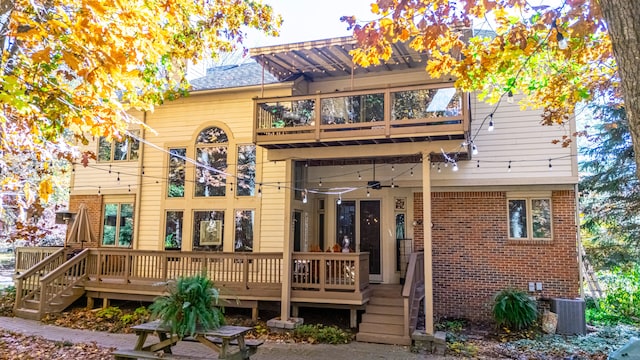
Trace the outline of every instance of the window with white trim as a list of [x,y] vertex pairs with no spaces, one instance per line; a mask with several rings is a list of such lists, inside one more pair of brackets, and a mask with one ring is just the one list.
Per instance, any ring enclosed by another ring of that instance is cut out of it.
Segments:
[[112,246],[130,248],[132,244],[133,230],[133,216],[134,204],[127,202],[105,202],[104,207],[102,237],[101,242],[102,246]]
[[513,197],[508,199],[508,212],[509,234],[509,239],[526,240],[548,240],[552,238],[552,218],[551,199],[542,197],[527,197],[517,198]]

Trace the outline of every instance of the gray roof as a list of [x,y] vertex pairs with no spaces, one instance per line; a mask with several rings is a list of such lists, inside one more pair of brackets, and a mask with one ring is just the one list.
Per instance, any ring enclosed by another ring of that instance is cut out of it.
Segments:
[[[195,79],[190,82],[192,91],[198,91],[216,89],[231,88],[258,85],[263,84],[263,71],[261,66],[255,62],[250,62],[237,65],[226,65],[207,69],[207,75],[203,77]],[[278,79],[267,71],[264,71],[264,84],[278,83]]]

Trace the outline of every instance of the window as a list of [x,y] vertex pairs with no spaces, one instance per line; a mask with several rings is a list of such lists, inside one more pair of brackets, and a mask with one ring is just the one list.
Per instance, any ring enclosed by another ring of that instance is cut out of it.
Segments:
[[223,251],[224,214],[224,211],[218,211],[212,210],[210,211],[194,211],[193,232],[193,250]]
[[[98,147],[98,161],[106,162],[109,161],[137,161],[139,156],[139,151],[140,145],[139,140],[126,136],[119,141],[108,141],[106,137],[100,137]],[[137,137],[140,131],[130,131]]]
[[237,252],[249,252],[253,251],[253,237],[254,215],[254,210],[236,210],[235,215],[235,237],[234,250]]
[[105,203],[104,208],[104,212],[102,238],[102,246],[131,247],[133,231],[133,203]]
[[255,191],[256,158],[256,149],[255,145],[240,145],[238,148],[237,173],[237,196],[253,196]]
[[167,197],[184,197],[185,180],[186,158],[186,148],[175,148],[169,150],[168,184]]
[[182,242],[183,216],[183,211],[166,211],[165,234],[165,240],[164,244],[165,250],[181,250]]
[[221,129],[217,127],[210,127],[200,132],[196,140],[196,158],[199,163],[206,166],[196,166],[195,177],[195,197],[225,196],[226,192],[227,151],[228,139],[226,133]]
[[514,239],[552,239],[551,218],[551,200],[548,198],[524,198],[522,199],[508,199],[508,205],[509,227],[509,238]]

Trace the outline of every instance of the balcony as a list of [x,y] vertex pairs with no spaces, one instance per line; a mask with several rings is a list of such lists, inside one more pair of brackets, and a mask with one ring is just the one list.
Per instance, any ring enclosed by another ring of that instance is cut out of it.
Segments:
[[469,131],[469,95],[455,89],[451,83],[408,87],[321,94],[303,96],[255,99],[255,107],[254,140],[256,144],[269,149],[276,149],[412,142],[465,139]]

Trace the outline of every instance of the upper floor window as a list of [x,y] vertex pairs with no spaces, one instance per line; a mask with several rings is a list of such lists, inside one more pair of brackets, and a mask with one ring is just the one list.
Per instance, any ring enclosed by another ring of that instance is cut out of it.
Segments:
[[[98,147],[98,161],[106,162],[109,161],[137,161],[139,157],[140,144],[138,140],[132,137],[124,136],[120,141],[108,141],[106,137],[100,137]],[[130,132],[137,137],[140,131],[135,130]]]
[[185,185],[186,154],[186,148],[170,148],[169,153],[168,184],[167,197],[184,197]]
[[256,149],[255,145],[240,145],[238,148],[237,173],[237,196],[253,196],[255,192],[256,159]]
[[205,166],[197,166],[195,172],[195,196],[199,197],[222,196],[226,196],[226,182],[228,139],[227,134],[221,129],[217,127],[209,127],[201,132],[197,137],[196,142],[196,161]]
[[508,200],[509,232],[509,238],[523,240],[547,240],[552,238],[551,198],[513,198]]

